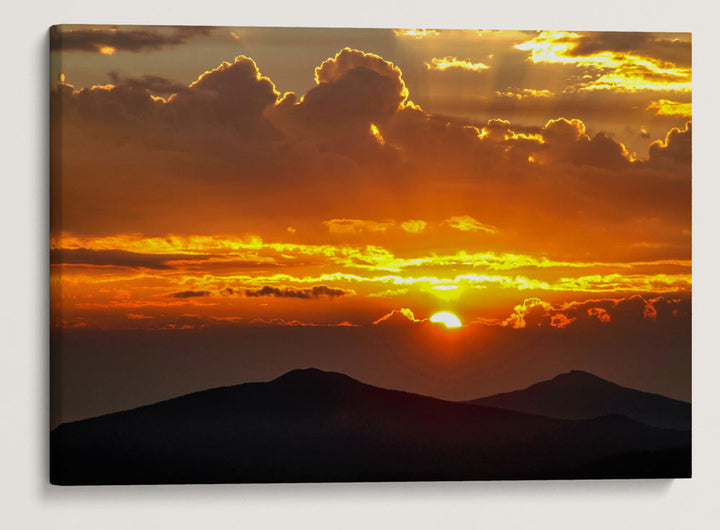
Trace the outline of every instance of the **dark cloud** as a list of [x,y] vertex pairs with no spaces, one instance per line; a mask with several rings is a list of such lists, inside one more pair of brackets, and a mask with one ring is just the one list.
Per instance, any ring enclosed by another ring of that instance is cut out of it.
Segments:
[[153,94],[170,94],[179,92],[186,89],[187,86],[164,77],[155,75],[143,75],[142,77],[134,78],[123,77],[115,71],[108,72],[108,75],[112,84],[118,87],[127,87],[132,90],[147,91]]
[[[231,63],[226,62],[200,76],[197,81],[184,88],[164,77],[148,75],[138,78],[122,78],[113,72],[109,75],[119,84],[75,90],[71,85],[60,85],[53,93],[53,113],[62,110],[62,119],[68,133],[72,131],[81,136],[90,136],[92,141],[101,140],[105,148],[120,147],[130,142],[140,149],[160,150],[182,153],[198,153],[215,157],[216,164],[232,160],[244,169],[260,173],[264,167],[273,163],[278,157],[273,144],[281,139],[279,132],[262,116],[264,108],[274,104],[279,96],[270,80],[261,76],[254,61],[241,55]],[[153,92],[174,93],[167,101],[153,97]],[[83,146],[88,145],[88,138],[66,139]]]
[[262,288],[253,290],[249,289],[244,292],[247,297],[260,297],[271,296],[281,298],[295,298],[306,299],[317,298],[325,296],[330,298],[339,297],[348,294],[348,291],[328,287],[324,285],[303,289],[287,288],[278,288],[270,286],[263,286]]
[[406,326],[406,325],[421,322],[426,322],[426,319],[421,320],[417,319],[412,311],[408,308],[399,308],[401,309],[394,310],[372,322],[373,325]]
[[[348,109],[349,113],[358,113],[369,119],[381,119],[395,112],[407,98],[408,92],[402,79],[401,71],[391,63],[376,55],[344,47],[334,58],[324,61],[316,71],[316,79],[318,86],[308,92],[307,97],[314,103],[324,106],[340,103],[335,99],[350,100],[353,106]],[[343,98],[337,98],[344,89],[352,91]],[[370,106],[369,112],[360,110],[363,103]]]
[[676,164],[688,164],[691,162],[692,148],[692,126],[691,122],[687,122],[684,129],[673,128],[666,136],[664,141],[656,141],[651,144],[649,151],[650,157],[648,163],[651,165],[661,165],[668,162]]
[[603,168],[609,168],[616,169],[630,166],[627,152],[622,145],[602,132],[598,133],[591,139],[586,133],[584,122],[576,119],[570,120],[560,118],[555,120],[550,120],[540,132],[545,143],[537,149],[540,161],[549,162],[570,162],[578,166],[587,165]]
[[178,93],[164,106],[165,116],[174,126],[181,126],[209,132],[218,127],[232,131],[241,139],[251,133],[254,137],[272,135],[272,128],[262,116],[264,109],[277,101],[279,95],[271,81],[267,78],[262,76],[253,60],[243,56],[238,56],[233,63],[224,62],[216,68],[203,74],[185,90]]
[[331,288],[324,285],[314,286],[311,290],[313,297],[324,296],[333,297],[342,296],[349,293],[347,291],[336,288]]
[[641,49],[654,40],[650,34],[638,32],[610,32],[594,33],[584,33],[576,40],[571,39],[567,42],[574,42],[575,46],[566,54],[572,56],[590,55],[606,51],[631,51]]
[[[348,157],[360,168],[381,168],[398,176],[414,172],[414,165],[427,168],[453,166],[463,172],[482,174],[499,165],[527,162],[529,156],[546,163],[569,163],[617,170],[630,165],[629,154],[619,142],[602,132],[589,136],[582,120],[561,118],[549,120],[543,127],[535,127],[543,141],[515,134],[530,129],[497,119],[473,125],[461,119],[431,115],[407,103],[409,95],[399,68],[375,55],[345,48],[316,69],[317,85],[299,100],[293,93],[280,97],[271,80],[262,76],[253,60],[242,56],[205,73],[195,82],[184,88],[168,79],[152,75],[123,79],[111,71],[115,87],[98,87],[73,91],[63,84],[54,96],[62,98],[66,122],[75,115],[126,134],[138,139],[145,133],[149,141],[169,149],[222,152],[229,158],[234,157],[248,168],[275,163],[287,173],[317,170],[316,162],[328,168],[327,156]],[[166,102],[151,98],[152,91],[175,94]],[[680,161],[673,138],[672,159]]]
[[390,153],[382,147],[383,142],[371,133],[371,125],[378,127],[381,136],[385,127],[406,102],[408,94],[400,69],[376,55],[344,47],[334,58],[327,59],[316,70],[316,86],[311,89],[299,101],[294,94],[288,95],[274,108],[268,108],[266,115],[274,125],[295,141],[305,141],[309,138],[314,138],[317,146],[324,150],[328,149],[366,164],[372,164],[374,160],[386,165]]
[[[175,212],[202,209],[209,214],[194,217],[190,230],[209,220],[238,214],[264,216],[281,201],[290,215],[315,215],[319,210],[329,217],[346,217],[348,197],[353,196],[378,218],[401,215],[397,207],[408,208],[402,215],[425,215],[432,185],[434,210],[462,201],[469,215],[480,211],[489,224],[513,227],[522,212],[536,208],[538,196],[545,204],[534,240],[545,249],[557,246],[549,226],[583,226],[595,232],[585,237],[613,237],[603,228],[594,229],[597,218],[612,223],[659,216],[668,224],[690,220],[689,131],[675,131],[651,149],[651,162],[632,161],[622,144],[606,132],[589,133],[581,119],[556,118],[531,125],[498,119],[481,122],[433,114],[409,103],[409,95],[399,68],[375,55],[345,48],[317,68],[317,85],[300,98],[293,94],[280,95],[269,78],[263,77],[253,60],[242,56],[202,74],[197,81],[165,100],[151,98],[152,90],[176,88],[170,80],[149,76],[117,80],[117,86],[77,89],[61,84],[53,93],[53,113],[62,109],[63,169],[68,188],[63,200],[85,204],[89,195],[97,198],[98,209],[65,208],[77,221],[64,220],[65,229],[81,231],[94,211],[93,226],[113,225],[112,230],[143,230],[139,220],[151,216],[167,230],[177,229],[160,205],[171,204]],[[128,211],[119,211],[121,194]],[[566,230],[563,235],[571,238],[576,231]],[[439,174],[447,185],[437,186]],[[432,211],[438,216],[458,213]]]
[[83,248],[75,249],[50,249],[50,264],[65,264],[99,266],[108,266],[165,270],[175,268],[170,262],[181,260],[204,260],[209,256],[191,255],[145,254],[113,249],[103,250],[96,250]]
[[622,52],[654,57],[684,65],[689,65],[691,43],[688,39],[659,34],[635,32],[583,32],[578,39],[567,41],[576,44],[565,54],[569,56],[586,56],[606,52]]
[[208,27],[146,27],[134,29],[120,29],[115,27],[86,29],[81,26],[76,29],[69,29],[63,26],[52,26],[50,33],[50,51],[74,51],[99,53],[102,48],[110,47],[118,51],[127,51],[137,53],[150,52],[183,44],[195,37],[208,35],[214,30]]
[[515,126],[506,120],[492,119],[486,123],[472,125],[451,118],[429,117],[422,111],[415,109],[404,109],[398,113],[387,136],[390,142],[397,142],[412,160],[419,161],[416,165],[426,168],[453,168],[465,173],[488,176],[497,168],[515,172],[516,177],[524,172],[537,174],[541,169],[536,165],[528,165],[531,160],[547,166],[560,163],[617,170],[623,168],[630,169],[629,155],[623,145],[601,132],[591,138],[586,132],[585,124],[581,120],[561,118],[550,120],[542,127]]
[[170,296],[174,298],[183,299],[193,298],[200,297],[206,297],[211,295],[211,291],[184,291],[180,292],[172,293]]
[[562,314],[554,309],[551,304],[538,298],[530,298],[524,300],[522,303],[516,306],[510,316],[501,323],[501,325],[519,329],[527,327],[553,325],[552,318],[557,315]]
[[645,320],[649,320],[666,322],[679,317],[690,317],[691,301],[687,295],[677,296],[652,296],[636,294],[623,298],[592,299],[584,302],[574,302],[553,308],[557,311],[562,312],[572,318],[576,318],[579,322],[583,322],[625,325]]
[[591,299],[586,301],[565,303],[557,306],[537,298],[526,299],[514,308],[513,312],[499,325],[515,329],[552,326],[558,328],[564,328],[568,326],[593,326],[609,324],[616,326],[636,325],[639,321],[661,321],[667,323],[671,320],[682,317],[689,317],[691,304],[689,297],[650,297],[637,294],[624,298]]

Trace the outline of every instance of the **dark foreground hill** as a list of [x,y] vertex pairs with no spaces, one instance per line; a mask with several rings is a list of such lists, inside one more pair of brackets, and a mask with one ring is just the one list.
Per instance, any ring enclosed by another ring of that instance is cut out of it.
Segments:
[[445,401],[366,385],[341,374],[310,369],[292,371],[268,383],[251,383],[200,392],[140,408],[58,426],[51,434],[51,482],[58,484],[223,483],[268,482],[463,480],[570,478],[690,477],[690,433],[653,428],[617,415],[590,420],[558,420],[487,407]]
[[525,389],[481,398],[466,402],[473,404],[487,406],[563,419],[587,419],[607,415],[621,415],[657,427],[682,430],[691,430],[691,405],[685,402],[620,386],[587,372],[573,370],[557,376],[553,379],[537,383]]

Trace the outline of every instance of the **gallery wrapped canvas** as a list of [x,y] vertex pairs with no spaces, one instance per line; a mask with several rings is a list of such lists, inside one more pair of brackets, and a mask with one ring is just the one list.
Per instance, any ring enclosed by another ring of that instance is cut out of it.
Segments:
[[123,26],[62,25],[50,28],[51,192],[51,379],[50,482],[61,485],[123,484],[663,478],[691,477],[691,36],[685,33],[483,30]]

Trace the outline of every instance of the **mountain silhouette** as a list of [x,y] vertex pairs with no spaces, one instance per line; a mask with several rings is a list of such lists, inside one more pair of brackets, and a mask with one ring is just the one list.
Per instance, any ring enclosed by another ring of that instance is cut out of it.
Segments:
[[651,427],[618,415],[588,420],[560,420],[489,407],[453,402],[370,386],[342,374],[306,369],[290,372],[270,382],[244,384],[203,391],[127,411],[61,425],[51,432],[51,482],[58,484],[115,484],[467,480],[574,478],[681,477],[690,476],[690,433]]
[[588,419],[611,414],[625,416],[631,419],[656,427],[684,430],[691,430],[691,404],[659,395],[623,387],[584,371],[572,370],[567,373],[560,374],[552,379],[534,384],[525,389],[471,400],[466,403],[493,407],[562,419]]

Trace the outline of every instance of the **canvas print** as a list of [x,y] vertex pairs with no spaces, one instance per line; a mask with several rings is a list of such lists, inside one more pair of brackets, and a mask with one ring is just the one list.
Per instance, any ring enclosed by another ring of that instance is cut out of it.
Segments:
[[691,477],[691,135],[692,103],[691,35],[686,33],[418,29],[122,26],[61,25],[50,28],[51,261],[51,373],[50,482],[57,485],[668,478]]

